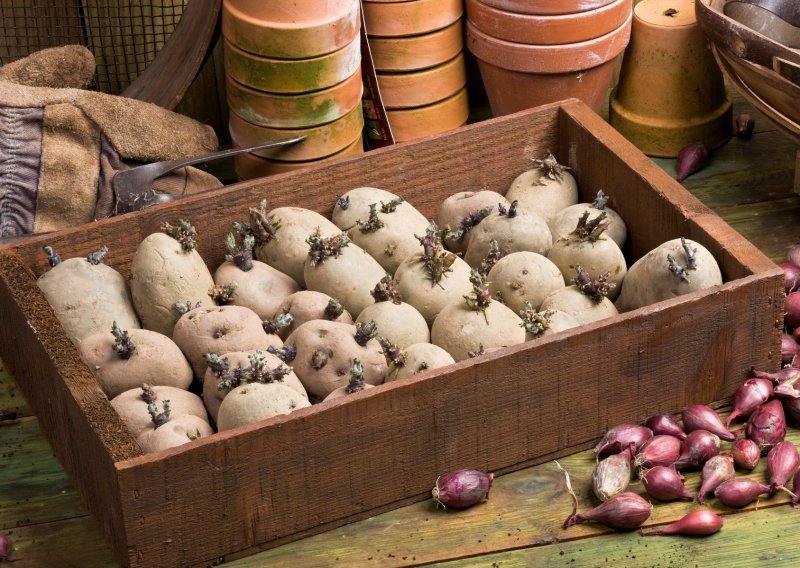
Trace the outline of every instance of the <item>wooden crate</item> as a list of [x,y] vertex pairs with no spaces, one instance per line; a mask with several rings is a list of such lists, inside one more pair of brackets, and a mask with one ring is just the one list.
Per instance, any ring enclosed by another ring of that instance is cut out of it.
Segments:
[[[729,397],[752,367],[778,368],[784,276],[777,266],[686,191],[582,103],[572,100],[496,119],[417,142],[404,144],[302,171],[244,183],[149,210],[19,242],[0,248],[0,354],[35,410],[55,452],[124,564],[132,566],[206,565],[243,556],[426,498],[436,477],[447,470],[467,466],[504,473],[587,448],[612,424],[642,420],[654,412],[677,411],[688,403],[709,403]],[[336,196],[356,186],[377,186],[404,196],[430,217],[444,197],[461,190],[485,188],[504,192],[515,177],[549,148],[573,169],[587,201],[602,187],[628,224],[630,238],[624,249],[630,263],[665,240],[685,235],[712,250],[723,271],[725,284],[481,357],[208,438],[158,454],[142,455],[65,335],[33,279],[47,269],[42,244],[52,244],[62,257],[81,256],[109,244],[108,263],[127,275],[137,243],[164,222],[186,217],[199,227],[200,251],[213,269],[223,260],[223,237],[234,219],[246,219],[247,209],[267,197],[270,207],[299,204],[329,215]]]

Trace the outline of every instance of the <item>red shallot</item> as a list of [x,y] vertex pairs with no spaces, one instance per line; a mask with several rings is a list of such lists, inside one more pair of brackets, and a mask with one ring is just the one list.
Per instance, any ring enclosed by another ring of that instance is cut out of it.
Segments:
[[784,271],[784,285],[786,294],[796,291],[800,288],[800,267],[789,263],[782,263],[778,265]]
[[609,456],[597,463],[594,469],[592,477],[592,485],[594,493],[601,501],[605,501],[614,495],[621,493],[627,489],[631,479],[631,463],[633,452],[633,445],[619,453]]
[[784,301],[784,320],[785,324],[792,328],[800,327],[800,292],[793,292],[785,296]]
[[786,258],[786,262],[800,267],[800,241],[793,244],[787,251]]
[[678,459],[675,463],[675,468],[680,469],[691,467],[701,467],[711,458],[719,454],[720,450],[720,439],[717,435],[705,430],[693,430],[682,443],[681,448],[681,453]]
[[767,469],[771,486],[773,491],[778,490],[784,491],[795,499],[795,494],[790,491],[786,486],[787,481],[796,473],[800,464],[800,456],[792,441],[784,440],[771,448],[767,456]]
[[784,401],[784,407],[785,413],[788,413],[791,418],[797,423],[800,423],[800,398],[791,398]]
[[653,416],[652,416],[645,422],[645,426],[649,428],[652,431],[653,435],[671,435],[683,441],[687,435],[671,414],[658,414]]
[[736,441],[733,445],[731,451],[735,466],[741,469],[752,470],[757,466],[760,460],[760,447],[753,441],[747,438]]
[[656,466],[644,471],[641,477],[645,489],[648,495],[661,501],[672,501],[678,499],[692,500],[692,496],[684,485],[683,476],[671,467],[661,466]]
[[728,428],[733,420],[739,417],[747,417],[759,406],[767,401],[772,396],[773,390],[772,382],[768,379],[764,378],[752,378],[745,381],[737,390],[733,398],[733,411],[728,417],[725,424]]
[[783,365],[789,364],[793,363],[798,354],[800,347],[792,335],[784,333],[781,336],[781,361]]
[[647,469],[658,465],[667,466],[673,465],[680,455],[681,445],[681,441],[673,436],[663,435],[654,436],[643,445],[639,450],[635,458],[634,465],[640,469]]
[[734,477],[735,473],[733,459],[730,454],[725,453],[712,457],[704,464],[701,475],[702,481],[701,486],[695,500],[700,504],[705,504],[705,497],[708,493],[712,492],[722,483]]
[[9,558],[9,540],[5,534],[0,533],[0,562],[7,561]]
[[747,437],[757,443],[762,450],[773,446],[784,440],[786,433],[786,422],[782,404],[780,400],[773,399],[758,407],[752,414],[747,423],[745,431]]
[[792,366],[787,366],[774,373],[756,370],[755,368],[751,369],[751,374],[757,378],[763,378],[771,380],[774,385],[786,384],[793,385],[800,379],[800,368]]
[[709,155],[705,145],[701,142],[693,142],[680,149],[677,158],[677,181],[682,182],[690,175],[704,168],[707,164],[709,160]]
[[691,511],[675,522],[663,528],[641,533],[643,536],[666,535],[680,534],[681,535],[692,535],[703,536],[717,533],[722,527],[724,523],[722,517],[707,509]]
[[691,405],[683,409],[682,416],[685,432],[689,433],[695,430],[706,430],[717,435],[724,440],[734,442],[736,437],[734,433],[728,431],[718,414],[712,409],[705,405],[698,404],[696,405]]
[[463,509],[487,500],[494,476],[493,473],[486,473],[472,469],[459,469],[437,478],[435,486],[432,491],[433,499],[439,504],[446,508]]
[[739,113],[735,119],[736,131],[736,136],[743,139],[751,139],[755,125],[755,119],[748,113]]
[[644,443],[652,437],[652,431],[646,427],[634,424],[621,424],[609,430],[597,444],[595,448],[596,457],[601,458],[611,454],[618,453],[632,444],[634,445],[634,451],[638,450]]
[[748,478],[734,478],[720,484],[715,490],[714,494],[725,506],[737,508],[743,507],[755,500],[761,495],[770,493],[771,487]]

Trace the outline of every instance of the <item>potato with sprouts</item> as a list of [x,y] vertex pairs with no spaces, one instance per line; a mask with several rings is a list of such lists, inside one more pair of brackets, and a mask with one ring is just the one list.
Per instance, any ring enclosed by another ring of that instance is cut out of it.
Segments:
[[470,233],[474,227],[480,223],[500,206],[508,209],[510,205],[509,201],[503,196],[496,192],[488,190],[468,191],[459,192],[448,197],[443,201],[436,218],[436,223],[444,232],[444,244],[449,251],[462,254],[466,251]]
[[350,395],[369,389],[375,386],[365,382],[363,375],[363,368],[359,359],[354,359],[350,372],[350,378],[348,384],[336,389],[326,396],[324,400],[331,400],[344,397]]
[[533,159],[535,166],[519,175],[511,184],[505,196],[508,201],[517,201],[520,208],[527,210],[538,215],[548,223],[559,211],[579,202],[579,196],[577,183],[569,167],[559,164],[553,154],[549,152],[541,159]]
[[556,290],[546,297],[538,311],[545,311],[554,310],[564,312],[572,317],[582,324],[604,319],[618,314],[618,310],[608,297],[608,293],[614,286],[608,273],[600,274],[596,280],[592,280],[588,272],[580,266],[576,267],[577,276],[571,280],[572,285]]
[[563,311],[550,309],[542,311],[538,311],[527,301],[524,307],[519,313],[522,319],[522,325],[526,332],[526,341],[529,341],[557,333],[580,325],[580,322],[574,317]]
[[172,417],[186,414],[195,416],[208,423],[208,414],[202,399],[197,395],[189,391],[175,387],[165,386],[153,386],[146,384],[142,384],[138,387],[127,390],[110,400],[110,403],[135,440],[151,423],[151,417],[148,411],[148,406],[157,401],[169,400]]
[[301,290],[285,298],[276,312],[276,317],[284,314],[291,317],[290,324],[277,330],[279,336],[284,339],[299,326],[308,321],[315,320],[326,320],[350,324],[354,323],[352,316],[339,301],[322,292],[310,290]]
[[560,270],[553,262],[540,254],[533,252],[522,251],[512,253],[499,259],[491,269],[488,275],[488,285],[492,297],[498,299],[518,314],[528,304],[538,310],[547,295],[565,286],[565,280]]
[[441,347],[430,343],[418,343],[402,348],[385,340],[381,340],[389,366],[386,382],[389,382],[409,377],[428,370],[446,366],[455,363],[453,357]]
[[403,347],[416,343],[427,343],[430,339],[428,324],[422,314],[411,305],[402,301],[402,297],[397,291],[391,277],[387,275],[375,287],[372,293],[375,303],[365,308],[357,317],[356,323],[366,324],[373,320],[377,325],[378,334]]
[[161,412],[155,402],[148,404],[147,409],[151,419],[136,439],[144,453],[151,453],[179,446],[203,437],[210,436],[215,432],[208,422],[197,416],[190,414],[181,414],[175,417],[171,413],[170,401],[166,398],[161,405]]
[[587,209],[591,216],[596,217],[605,211],[606,215],[605,221],[608,226],[605,233],[622,249],[627,237],[627,228],[621,216],[607,205],[608,199],[603,191],[599,190],[594,201],[590,203],[581,203],[569,206],[561,210],[550,220],[549,227],[554,241],[568,234],[574,230],[578,221]]

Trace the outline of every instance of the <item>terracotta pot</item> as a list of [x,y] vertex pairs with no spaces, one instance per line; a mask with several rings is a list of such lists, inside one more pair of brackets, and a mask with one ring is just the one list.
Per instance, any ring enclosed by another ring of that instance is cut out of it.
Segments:
[[292,95],[279,95],[253,89],[239,83],[226,75],[226,94],[229,110],[249,122],[263,126],[277,128],[302,128],[315,126],[333,121],[343,116],[361,101],[363,86],[360,68],[353,75],[333,87],[309,93]]
[[321,163],[327,163],[345,157],[363,153],[363,139],[359,138],[348,147],[341,151],[324,159],[299,162],[283,162],[260,157],[253,154],[243,154],[233,157],[233,168],[237,178],[241,181],[282,173],[291,172]]
[[[611,124],[646,154],[653,156],[675,157],[684,145],[701,140],[708,148],[715,148],[728,140],[732,133],[732,101],[725,89],[723,76],[708,47],[706,36],[697,25],[693,0],[644,0],[635,7],[631,42],[624,59],[617,86],[611,95],[609,117]],[[678,11],[669,17],[663,13],[669,8]]]
[[420,70],[438,65],[450,60],[463,50],[463,34],[460,20],[443,29],[435,32],[411,37],[399,38],[369,38],[369,44],[375,70],[384,72]]
[[341,82],[353,75],[360,66],[360,38],[356,38],[350,44],[335,52],[315,58],[294,60],[269,58],[256,55],[244,51],[224,40],[224,67],[228,75],[236,81],[252,88],[272,93],[305,93],[328,88]]
[[391,109],[417,107],[434,103],[453,95],[466,85],[466,78],[465,59],[463,53],[459,53],[455,58],[438,66],[417,72],[382,74],[377,75],[381,96],[384,106]]
[[480,0],[467,0],[467,14],[469,19],[479,30],[492,37],[512,42],[542,45],[549,45],[575,43],[596,38],[611,32],[623,25],[630,14],[632,7],[632,0],[614,0],[609,4],[596,9],[579,12],[574,14],[554,15],[534,15],[522,14],[500,10],[490,6]]
[[361,105],[359,104],[343,117],[330,123],[311,128],[299,129],[277,129],[260,126],[247,122],[232,112],[229,119],[229,127],[231,138],[235,146],[248,146],[271,140],[286,138],[298,135],[307,135],[306,139],[296,144],[283,148],[264,150],[253,153],[259,156],[276,160],[296,162],[320,159],[334,154],[351,145],[356,139],[361,137],[364,123]]
[[624,24],[609,34],[588,41],[562,45],[529,45],[504,41],[485,35],[468,21],[467,28],[467,43],[470,50],[476,57],[492,111],[495,116],[503,115],[572,97],[582,100],[598,113],[607,98],[615,67],[615,58],[622,53],[630,38],[631,15]]
[[463,12],[463,0],[411,0],[404,2],[363,2],[364,18],[368,36],[385,37],[411,36],[431,32],[445,27],[460,19]]
[[609,4],[615,0],[484,0],[485,4],[500,10],[525,14],[544,15],[551,15],[572,14],[588,10],[600,8]]
[[387,115],[396,141],[400,142],[412,140],[454,129],[465,124],[469,115],[469,107],[466,89],[461,89],[458,93],[442,101],[431,105],[409,109],[393,110],[387,110]]
[[223,0],[221,26],[223,36],[232,44],[245,51],[273,58],[304,59],[316,57],[339,50],[349,44],[358,36],[360,28],[360,6],[358,0],[294,0],[290,2],[265,2],[261,0]]

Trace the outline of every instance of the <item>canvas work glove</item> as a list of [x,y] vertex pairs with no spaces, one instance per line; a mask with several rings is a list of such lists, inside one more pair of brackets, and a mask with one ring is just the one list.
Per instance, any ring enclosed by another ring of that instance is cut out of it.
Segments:
[[[115,206],[111,182],[116,172],[143,163],[202,155],[218,150],[218,143],[213,129],[190,118],[138,100],[86,90],[95,72],[94,56],[85,48],[77,45],[42,50],[0,68],[0,240],[70,227],[110,216]],[[156,191],[177,194],[192,193],[221,186],[219,180],[203,171],[188,166],[160,179],[152,186]]]

